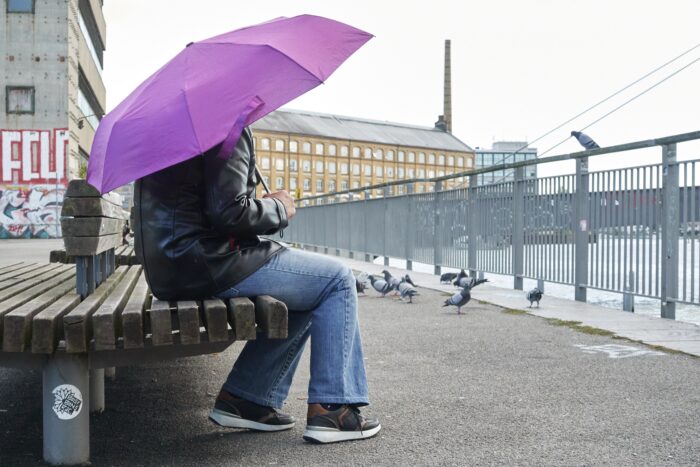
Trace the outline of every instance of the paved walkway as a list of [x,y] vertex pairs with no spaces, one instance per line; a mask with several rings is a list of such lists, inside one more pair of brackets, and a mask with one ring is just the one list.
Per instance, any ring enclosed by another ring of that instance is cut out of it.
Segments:
[[[308,373],[308,352],[303,358],[284,409],[303,420],[292,430],[271,435],[224,429],[207,422],[206,414],[241,345],[236,344],[224,353],[118,369],[117,379],[106,383],[107,411],[91,417],[93,466],[170,465],[174,466],[321,465],[610,465],[698,465],[700,461],[699,359],[691,356],[658,352],[644,345],[587,333],[474,300],[460,317],[441,305],[446,295],[441,291],[422,288],[414,306],[370,293],[359,298],[367,370],[373,405],[365,411],[380,417],[384,428],[376,439],[325,446],[310,445],[301,440]],[[41,465],[41,373],[0,369],[0,465]],[[543,311],[553,307],[553,301],[543,302]],[[418,283],[433,281],[415,274]]]
[[[525,292],[511,289],[491,286],[487,283],[476,287],[472,293],[473,298],[497,305],[504,308],[519,310],[537,316],[568,321],[578,321],[583,325],[609,331],[620,337],[682,352],[700,357],[700,326],[694,324],[646,316],[544,295],[540,308],[528,308],[529,303],[525,299]],[[439,284],[439,276],[378,265],[362,261],[339,257],[339,259],[355,270],[366,271],[373,274],[380,274],[383,269],[388,269],[395,277],[408,273],[417,285],[444,292],[454,293],[457,289],[452,284]]]

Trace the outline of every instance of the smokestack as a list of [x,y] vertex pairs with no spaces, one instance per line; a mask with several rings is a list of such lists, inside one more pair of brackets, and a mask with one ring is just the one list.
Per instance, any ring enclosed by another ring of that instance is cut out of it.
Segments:
[[449,39],[445,41],[444,86],[444,120],[447,132],[451,132],[452,128],[452,116],[451,93],[451,42]]

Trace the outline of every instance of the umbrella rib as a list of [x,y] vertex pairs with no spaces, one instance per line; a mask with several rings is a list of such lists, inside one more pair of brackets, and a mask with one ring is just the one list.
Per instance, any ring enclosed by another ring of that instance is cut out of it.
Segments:
[[[198,135],[195,129],[194,123],[190,109],[189,101],[187,95],[187,81],[185,78],[185,85],[182,91],[185,102],[185,106],[190,123],[191,129],[197,143],[198,148],[200,154],[204,152],[202,149],[201,143],[199,139]],[[186,62],[185,67],[186,70],[189,69],[189,54],[187,54],[185,58]]]

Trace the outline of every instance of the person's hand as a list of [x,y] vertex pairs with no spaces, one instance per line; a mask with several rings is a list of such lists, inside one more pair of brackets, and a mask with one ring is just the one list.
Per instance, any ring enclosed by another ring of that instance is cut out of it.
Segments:
[[291,220],[294,216],[296,212],[294,201],[293,197],[286,191],[282,190],[263,195],[263,198],[273,198],[279,200],[284,205],[288,220]]

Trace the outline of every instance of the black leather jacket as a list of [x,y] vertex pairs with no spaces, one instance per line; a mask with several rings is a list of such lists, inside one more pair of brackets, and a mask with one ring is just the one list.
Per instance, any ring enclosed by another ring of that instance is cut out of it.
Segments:
[[276,242],[258,239],[258,235],[270,235],[287,226],[286,210],[281,202],[272,198],[254,199],[254,192],[256,183],[254,150],[251,132],[246,128],[237,144],[231,157],[225,159],[217,156],[218,146],[201,155],[140,179],[135,183],[134,214],[135,251],[145,270],[147,281],[154,295],[161,300],[204,299],[230,288],[259,268],[284,247]]

